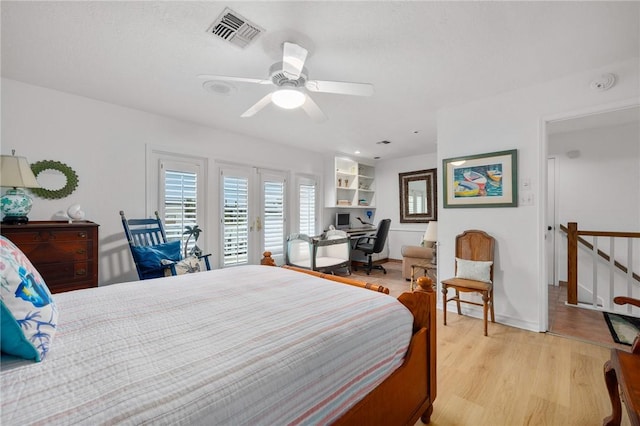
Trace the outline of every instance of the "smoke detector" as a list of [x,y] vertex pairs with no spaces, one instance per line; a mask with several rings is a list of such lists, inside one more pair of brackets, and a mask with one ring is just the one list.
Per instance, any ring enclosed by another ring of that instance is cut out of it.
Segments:
[[605,91],[611,88],[615,85],[616,79],[615,74],[607,73],[609,74],[604,74],[599,77],[595,79],[591,82],[590,87],[595,90],[601,91]]
[[220,95],[226,96],[230,96],[237,89],[232,84],[220,81],[209,80],[203,83],[203,87],[206,91]]

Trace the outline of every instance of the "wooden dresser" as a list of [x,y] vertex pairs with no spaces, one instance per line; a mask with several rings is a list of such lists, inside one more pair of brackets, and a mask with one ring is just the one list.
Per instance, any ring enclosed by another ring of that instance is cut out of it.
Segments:
[[0,233],[11,241],[22,250],[42,276],[51,292],[55,293],[98,286],[98,224],[88,221],[75,221],[71,223],[64,221],[31,221],[23,225],[0,225]]

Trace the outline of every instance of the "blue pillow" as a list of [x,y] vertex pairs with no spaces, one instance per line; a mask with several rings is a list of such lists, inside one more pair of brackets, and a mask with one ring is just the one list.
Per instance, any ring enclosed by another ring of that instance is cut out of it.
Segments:
[[135,246],[131,247],[132,252],[134,259],[145,279],[150,278],[156,278],[164,276],[164,269],[161,260],[166,259],[176,262],[181,261],[180,250],[180,241],[177,240],[166,243],[153,246]]
[[58,311],[50,292],[41,276],[24,254],[11,241],[0,235],[0,264],[1,278],[0,303],[0,350],[4,353],[39,362],[44,359],[50,348],[57,327]]

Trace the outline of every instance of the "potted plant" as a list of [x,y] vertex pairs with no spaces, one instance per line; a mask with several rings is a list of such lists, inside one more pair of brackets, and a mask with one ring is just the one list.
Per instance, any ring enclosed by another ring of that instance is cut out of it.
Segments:
[[184,258],[188,257],[188,245],[191,238],[193,236],[196,243],[193,248],[189,251],[189,255],[199,256],[202,255],[202,251],[197,245],[197,241],[202,230],[197,224],[193,226],[185,226],[185,230],[182,234],[188,236],[184,246]]

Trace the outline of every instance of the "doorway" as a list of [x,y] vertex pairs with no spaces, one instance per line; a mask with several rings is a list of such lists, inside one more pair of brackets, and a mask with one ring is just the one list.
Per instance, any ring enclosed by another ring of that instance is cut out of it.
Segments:
[[[559,225],[574,221],[586,225],[586,229],[601,229],[622,230],[615,227],[626,227],[625,230],[637,229],[640,215],[640,196],[635,204],[626,197],[624,207],[617,204],[621,200],[615,197],[617,187],[609,183],[634,179],[627,174],[632,173],[631,166],[621,166],[623,161],[631,161],[637,173],[637,165],[640,160],[640,140],[638,136],[640,124],[640,106],[626,102],[545,122],[547,180],[546,185],[546,208],[544,212],[546,217],[545,238],[545,283],[547,331],[551,331],[552,315],[557,314],[559,309],[576,309],[564,307],[564,303],[554,304],[560,291],[564,291],[563,300],[566,300],[566,287],[562,286],[556,291],[557,286],[567,279],[567,259],[566,238]],[[620,178],[620,173],[627,173],[626,178]]]
[[286,201],[287,181],[285,172],[268,170],[245,166],[221,166],[220,171],[220,233],[222,237],[219,244],[220,262],[221,267],[227,267],[259,263],[263,252],[270,251],[275,262],[283,263],[287,205]]

